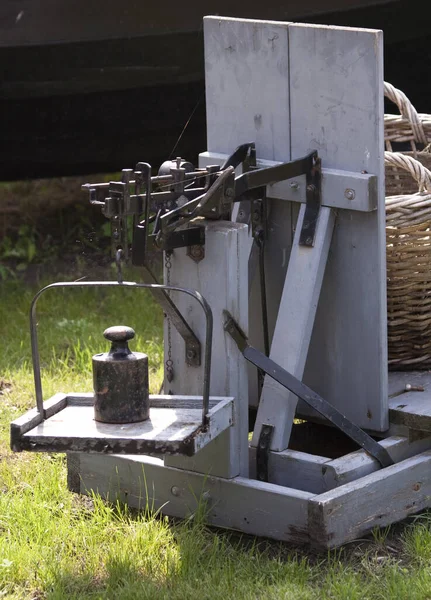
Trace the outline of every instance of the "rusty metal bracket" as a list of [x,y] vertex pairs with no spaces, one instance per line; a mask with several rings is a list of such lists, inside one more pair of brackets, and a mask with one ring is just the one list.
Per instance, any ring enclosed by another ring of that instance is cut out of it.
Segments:
[[315,152],[311,157],[312,164],[310,169],[306,171],[306,205],[304,218],[299,241],[299,245],[311,247],[314,245],[315,233],[321,205],[321,161]]
[[263,424],[260,433],[256,454],[256,477],[258,481],[268,482],[269,478],[268,467],[268,463],[271,441],[274,430],[274,426],[267,424]]

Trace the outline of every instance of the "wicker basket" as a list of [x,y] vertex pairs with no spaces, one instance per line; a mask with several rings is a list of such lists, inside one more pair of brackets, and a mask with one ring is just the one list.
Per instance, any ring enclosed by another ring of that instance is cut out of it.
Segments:
[[[386,150],[391,151],[402,150],[405,155],[411,156],[431,170],[431,115],[419,114],[405,94],[390,84],[385,82],[384,87],[386,97],[396,104],[401,115],[384,115],[385,142]],[[417,185],[410,172],[394,167],[386,167],[386,195],[413,193],[417,192]]]
[[385,152],[386,170],[395,168],[399,171],[405,171],[416,184],[416,193],[400,194],[386,197],[387,292],[388,326],[388,356],[390,369],[429,369],[431,365],[431,172],[418,161],[401,153]]

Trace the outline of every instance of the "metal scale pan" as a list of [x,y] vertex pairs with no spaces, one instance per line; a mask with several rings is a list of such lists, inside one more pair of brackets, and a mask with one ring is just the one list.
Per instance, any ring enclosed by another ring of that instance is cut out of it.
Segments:
[[[174,286],[126,282],[102,281],[98,282],[61,282],[52,284],[40,290],[34,298],[31,306],[30,319],[33,368],[35,381],[36,406],[11,423],[11,446],[14,451],[79,452],[114,454],[180,455],[193,456],[221,433],[233,425],[233,398],[209,397],[210,383],[212,333],[212,314],[210,306],[198,292]],[[182,292],[195,298],[203,308],[206,318],[206,331],[204,365],[205,373],[202,396],[154,395],[149,397],[150,407],[149,418],[138,422],[111,423],[96,421],[94,417],[95,394],[56,394],[43,403],[36,321],[36,302],[46,290],[61,287],[86,287],[90,286],[125,286],[129,288],[154,288]]]

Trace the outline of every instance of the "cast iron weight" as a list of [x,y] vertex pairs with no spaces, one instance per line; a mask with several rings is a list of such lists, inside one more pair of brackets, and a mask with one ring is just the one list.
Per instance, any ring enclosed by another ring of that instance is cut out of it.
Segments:
[[144,354],[131,352],[127,342],[135,337],[135,333],[132,328],[125,326],[115,326],[104,330],[104,337],[111,342],[111,347],[108,353],[101,353],[93,356],[93,379],[95,400],[94,407],[94,417],[96,421],[106,423],[131,423],[143,421],[149,418],[148,356]]

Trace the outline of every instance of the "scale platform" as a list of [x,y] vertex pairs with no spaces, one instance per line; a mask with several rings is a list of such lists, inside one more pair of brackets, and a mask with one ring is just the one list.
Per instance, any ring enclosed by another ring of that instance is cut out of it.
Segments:
[[14,451],[79,452],[116,454],[176,455],[193,456],[233,424],[233,398],[211,397],[207,428],[202,427],[202,397],[196,396],[150,395],[150,419],[141,422],[126,424],[108,424],[95,421],[93,412],[94,394],[68,394],[58,393],[44,403],[45,419],[41,421],[41,416],[37,409],[32,409],[11,423],[11,446]]

